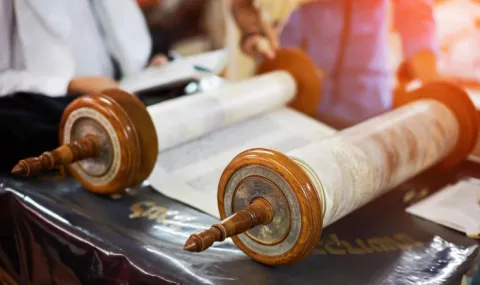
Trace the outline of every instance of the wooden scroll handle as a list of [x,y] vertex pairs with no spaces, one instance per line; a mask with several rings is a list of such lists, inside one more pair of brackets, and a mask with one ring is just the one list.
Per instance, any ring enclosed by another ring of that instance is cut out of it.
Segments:
[[16,164],[12,171],[13,174],[25,176],[29,176],[42,170],[55,168],[59,166],[66,165],[81,160],[92,157],[96,157],[99,153],[99,144],[97,140],[94,136],[87,136],[82,139],[66,145],[63,145],[50,152],[45,152],[38,157],[33,157],[21,160]]
[[273,209],[267,200],[261,198],[253,200],[251,204],[246,208],[235,213],[218,224],[213,225],[211,228],[198,233],[193,234],[189,237],[184,246],[184,250],[192,252],[201,252],[213,245],[214,242],[223,241],[227,238],[235,235],[243,233],[258,225],[270,223],[274,214]]

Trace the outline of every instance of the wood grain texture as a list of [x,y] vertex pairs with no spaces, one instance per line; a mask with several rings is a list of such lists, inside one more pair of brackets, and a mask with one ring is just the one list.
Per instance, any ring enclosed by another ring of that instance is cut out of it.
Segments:
[[236,171],[246,166],[255,165],[260,165],[268,168],[278,173],[288,184],[292,190],[300,206],[301,218],[301,229],[299,237],[293,247],[287,252],[283,254],[275,256],[266,256],[253,251],[249,248],[236,236],[231,237],[235,244],[250,257],[255,260],[264,264],[273,265],[278,265],[293,264],[299,262],[309,254],[320,240],[322,229],[322,203],[313,184],[307,175],[300,166],[288,157],[281,153],[276,151],[259,148],[245,151],[236,156],[228,165],[223,172],[219,183],[217,200],[221,218],[226,219],[224,203],[224,197],[226,188],[229,180]]
[[186,242],[184,248],[185,250],[193,252],[200,252],[212,246],[214,242],[220,241],[224,241],[225,239],[247,231],[258,225],[270,223],[274,214],[271,206],[267,200],[260,198],[258,198],[253,200],[249,206],[235,213],[226,219],[208,229],[190,236]]
[[[100,94],[82,96],[71,103],[65,110],[61,120],[59,136],[61,144],[68,143],[67,139],[81,127],[88,128],[88,124],[97,124],[99,128],[83,131],[93,136],[100,136],[100,127],[104,139],[100,152],[100,156],[110,153],[111,159],[102,162],[107,163],[105,173],[93,173],[83,161],[68,165],[67,169],[77,181],[90,191],[99,194],[112,194],[122,192],[127,188],[140,184],[152,172],[158,153],[158,144],[155,129],[152,121],[146,109],[140,101],[132,95],[123,91],[110,89]],[[91,121],[80,126],[79,122],[86,119]],[[89,165],[94,165],[101,162],[92,160]]]
[[[342,131],[327,139],[312,143],[305,147],[290,152],[285,155],[272,150],[262,149],[253,149],[245,151],[236,156],[223,172],[220,180],[217,199],[221,218],[226,219],[225,195],[230,179],[243,168],[258,165],[271,169],[285,180],[295,194],[301,209],[301,234],[289,251],[280,255],[262,254],[243,243],[239,236],[231,237],[235,244],[251,258],[262,263],[271,265],[292,264],[304,259],[319,240],[323,225],[327,226],[416,174],[446,157],[440,164],[444,168],[451,168],[465,159],[472,149],[478,134],[478,122],[475,110],[467,94],[449,84],[440,82],[427,85],[413,92],[403,107]],[[297,158],[306,164],[301,166],[296,162]],[[324,202],[326,206],[325,212],[321,211]]]
[[109,89],[103,91],[102,94],[106,95],[118,102],[126,112],[134,125],[136,130],[139,145],[140,161],[137,172],[135,172],[135,176],[128,187],[137,186],[148,178],[155,165],[159,151],[158,140],[155,129],[154,123],[145,106],[137,97],[133,95],[118,89]]
[[276,51],[276,57],[272,60],[266,58],[258,68],[257,73],[261,74],[277,70],[283,70],[288,72],[295,80],[297,84],[297,93],[294,100],[290,104],[291,107],[309,116],[314,116],[322,94],[322,82],[320,73],[314,62],[310,59],[308,55],[301,50],[296,48],[289,48],[281,48]]
[[[450,109],[455,115],[460,127],[460,136],[456,148],[441,162],[437,166],[439,170],[447,170],[462,162],[473,150],[477,142],[480,130],[479,127],[480,117],[473,102],[467,93],[461,88],[451,83],[445,82],[432,82],[424,85],[412,91],[407,91],[399,85],[395,93],[394,107],[397,108],[415,101],[423,99],[433,99],[442,103]],[[405,78],[402,82],[409,82]]]
[[38,157],[27,158],[22,160],[13,168],[12,173],[18,175],[29,176],[43,170],[53,169],[70,164],[83,159],[97,156],[99,152],[99,146],[95,136],[88,136],[78,141],[75,141],[69,144],[63,145],[50,152],[45,152]]
[[46,169],[50,169],[59,166],[65,166],[70,174],[89,191],[99,194],[112,194],[122,192],[127,188],[137,186],[149,176],[155,165],[158,153],[158,140],[153,122],[146,108],[140,100],[133,95],[118,89],[108,89],[99,94],[81,96],[68,105],[62,116],[59,129],[59,138],[61,146],[50,153],[46,152],[38,158],[30,158],[22,161],[11,171],[16,174],[27,175]]
[[[107,181],[100,183],[94,183],[91,176],[88,172],[78,164],[72,164],[67,166],[68,171],[79,183],[92,192],[99,194],[111,194],[121,192],[129,186],[131,180],[133,180],[132,173],[139,167],[135,160],[139,155],[138,150],[138,141],[135,130],[130,121],[127,114],[119,104],[112,100],[99,94],[100,95],[89,95],[83,96],[72,102],[65,110],[60,123],[60,144],[69,143],[65,141],[65,125],[68,119],[73,112],[82,108],[93,110],[106,117],[111,124],[115,133],[114,135],[118,138],[119,144],[116,148],[120,153],[119,157],[120,163],[119,169],[115,172],[113,177]],[[71,128],[75,128],[74,124]]]

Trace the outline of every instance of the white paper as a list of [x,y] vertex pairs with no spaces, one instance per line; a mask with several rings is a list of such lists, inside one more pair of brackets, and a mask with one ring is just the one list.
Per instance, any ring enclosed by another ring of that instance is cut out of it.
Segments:
[[218,130],[231,124],[239,122],[249,118],[263,114],[280,107],[284,106],[289,102],[294,99],[296,91],[296,82],[286,71],[276,71],[246,80],[227,84],[221,87],[204,92],[181,97],[154,105],[148,107],[148,111],[153,121],[157,134],[159,145],[159,150],[162,151]]
[[298,158],[311,168],[321,182],[316,185],[319,197],[324,197],[325,207],[323,214],[323,226],[326,227],[422,171],[433,165],[452,150],[455,146],[458,138],[458,123],[453,113],[445,106],[437,101],[429,100],[421,100],[377,117],[371,119],[323,140],[317,141],[305,147],[291,151],[287,155]]
[[469,236],[475,238],[480,238],[480,180],[472,179],[458,182],[457,184],[448,186],[437,193],[413,205],[406,209],[407,212],[422,218],[459,231],[464,233]]
[[224,65],[226,55],[224,50],[217,50],[210,52],[196,55],[175,60],[165,65],[156,67],[149,67],[137,74],[123,79],[120,83],[120,88],[128,92],[134,93],[151,88],[165,85],[187,79],[197,79],[202,78],[211,74],[196,70],[193,66],[197,65],[211,71],[215,74],[218,74]]
[[159,154],[156,167],[149,178],[152,187],[165,195],[219,218],[217,203],[217,188],[220,177],[224,169],[233,158],[241,152],[248,149],[261,147],[273,149],[284,153],[335,133],[335,130],[296,111],[285,106],[264,115],[240,122],[201,138],[178,146]]

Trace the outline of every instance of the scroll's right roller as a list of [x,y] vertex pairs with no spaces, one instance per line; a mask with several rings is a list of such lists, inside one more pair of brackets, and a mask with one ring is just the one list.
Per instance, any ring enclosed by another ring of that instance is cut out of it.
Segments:
[[[405,104],[413,100],[412,96],[418,95],[418,93],[408,92],[412,90],[421,87],[422,85],[421,81],[415,78],[409,68],[407,63],[405,62],[399,66],[396,76],[397,80],[397,85],[393,93],[393,107],[396,108]],[[477,111],[478,116],[480,121],[480,91],[474,92],[467,87],[465,90],[469,96],[473,103]],[[480,159],[480,137],[471,153],[471,156]],[[464,85],[474,85],[472,84],[463,84],[463,82],[455,83],[459,86],[464,87]],[[455,100],[455,98],[450,98],[451,100]]]
[[219,183],[217,200],[222,222],[202,232],[194,234],[187,240],[184,249],[193,252],[203,251],[215,242],[231,237],[236,245],[255,261],[270,265],[292,264],[305,258],[320,240],[322,229],[423,171],[434,166],[445,169],[453,167],[464,160],[472,150],[476,142],[479,130],[478,119],[474,105],[467,94],[463,90],[448,83],[439,82],[426,85],[412,92],[410,98],[415,98],[401,107],[339,132],[332,136],[284,154],[270,149],[249,149],[237,155],[224,170]]

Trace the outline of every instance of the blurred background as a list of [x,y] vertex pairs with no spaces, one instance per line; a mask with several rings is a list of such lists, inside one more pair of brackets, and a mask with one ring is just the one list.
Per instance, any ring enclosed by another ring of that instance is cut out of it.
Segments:
[[[167,53],[172,50],[183,56],[193,55],[226,47],[228,26],[233,24],[230,13],[226,7],[228,1],[218,0],[136,0],[148,21],[149,27],[154,43],[154,53]],[[435,18],[437,26],[437,35],[441,44],[441,67],[443,72],[475,80],[480,80],[480,0],[435,0]],[[390,49],[390,64],[392,72],[396,71],[401,61],[402,54],[400,37],[391,20],[389,41]]]
[[154,43],[154,53],[160,53],[167,54],[171,49],[183,56],[187,56],[221,48],[224,48],[225,30],[225,18],[224,1],[220,0],[137,0],[138,5],[140,6],[148,22],[149,27]]

